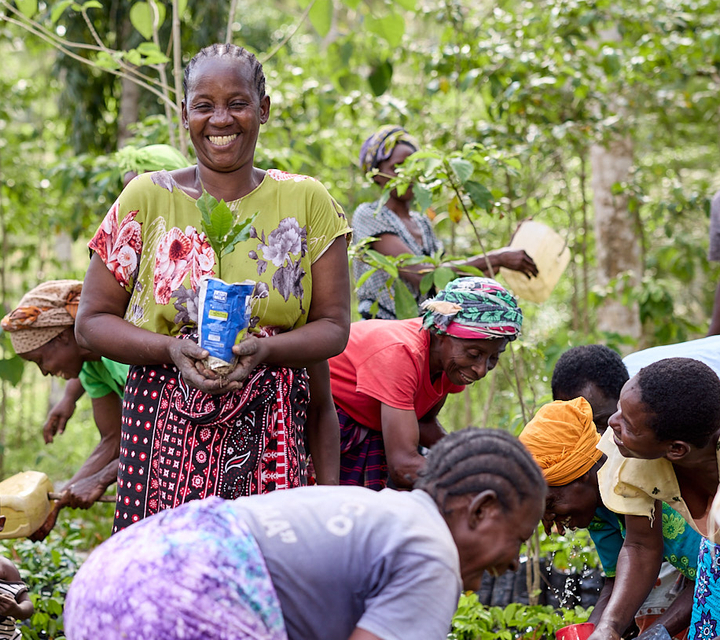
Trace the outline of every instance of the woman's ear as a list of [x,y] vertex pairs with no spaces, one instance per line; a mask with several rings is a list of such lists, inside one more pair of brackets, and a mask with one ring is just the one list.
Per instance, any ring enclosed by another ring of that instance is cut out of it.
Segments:
[[261,124],[265,124],[269,120],[270,107],[271,103],[270,98],[267,94],[262,98],[260,105],[260,120]]
[[487,489],[474,496],[468,505],[467,510],[469,527],[473,529],[484,519],[485,519],[498,508],[499,504],[498,498],[496,492],[490,489]]
[[676,440],[677,441],[672,441],[665,456],[670,462],[677,462],[684,458],[691,450],[691,445],[684,441]]

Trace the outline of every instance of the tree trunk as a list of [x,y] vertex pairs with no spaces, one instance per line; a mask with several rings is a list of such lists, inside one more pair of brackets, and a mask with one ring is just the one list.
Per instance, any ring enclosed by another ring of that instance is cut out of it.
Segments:
[[[623,194],[613,194],[612,185],[627,181],[632,161],[632,141],[628,138],[614,139],[606,146],[594,145],[591,149],[592,184],[594,195],[596,255],[597,261],[597,281],[600,286],[605,286],[613,279],[624,273],[629,277],[628,285],[634,287],[640,283],[642,271],[640,252],[640,242],[633,219],[627,208],[627,197]],[[602,331],[613,332],[639,340],[641,336],[641,327],[638,304],[635,300],[625,305],[619,295],[606,298],[598,312],[597,328]]]

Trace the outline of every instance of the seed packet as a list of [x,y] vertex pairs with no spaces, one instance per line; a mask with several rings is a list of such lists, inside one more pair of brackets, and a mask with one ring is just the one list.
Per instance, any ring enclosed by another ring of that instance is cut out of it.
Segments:
[[201,281],[200,288],[198,317],[199,321],[199,346],[207,350],[210,355],[206,362],[206,366],[217,373],[224,375],[232,371],[236,363],[237,359],[231,348],[246,336],[250,318],[252,296],[255,285],[254,281],[247,280],[241,283],[229,283],[217,278],[209,277]]

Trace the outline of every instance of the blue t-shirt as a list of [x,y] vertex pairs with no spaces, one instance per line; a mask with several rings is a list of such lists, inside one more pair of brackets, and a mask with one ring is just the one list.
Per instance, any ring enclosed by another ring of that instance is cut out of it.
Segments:
[[[670,563],[689,579],[695,580],[701,536],[687,524],[682,516],[666,504],[662,502],[662,522],[664,542],[664,560]],[[605,573],[609,577],[615,577],[618,557],[626,535],[624,516],[611,511],[603,505],[596,510],[595,515],[588,528],[589,533],[594,543]]]

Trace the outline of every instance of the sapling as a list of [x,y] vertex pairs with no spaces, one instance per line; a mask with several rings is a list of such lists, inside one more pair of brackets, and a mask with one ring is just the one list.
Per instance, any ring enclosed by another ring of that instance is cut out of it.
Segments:
[[235,367],[237,359],[232,353],[231,348],[246,336],[249,319],[249,303],[255,283],[247,280],[242,283],[226,283],[223,279],[223,258],[232,252],[237,244],[250,238],[250,231],[258,212],[239,221],[236,215],[223,200],[218,201],[208,193],[204,191],[202,196],[198,199],[196,205],[200,212],[202,228],[216,256],[217,268],[217,278],[207,277],[201,282],[200,290],[199,321],[199,345],[211,353],[203,362],[206,367],[222,375],[230,373]]

